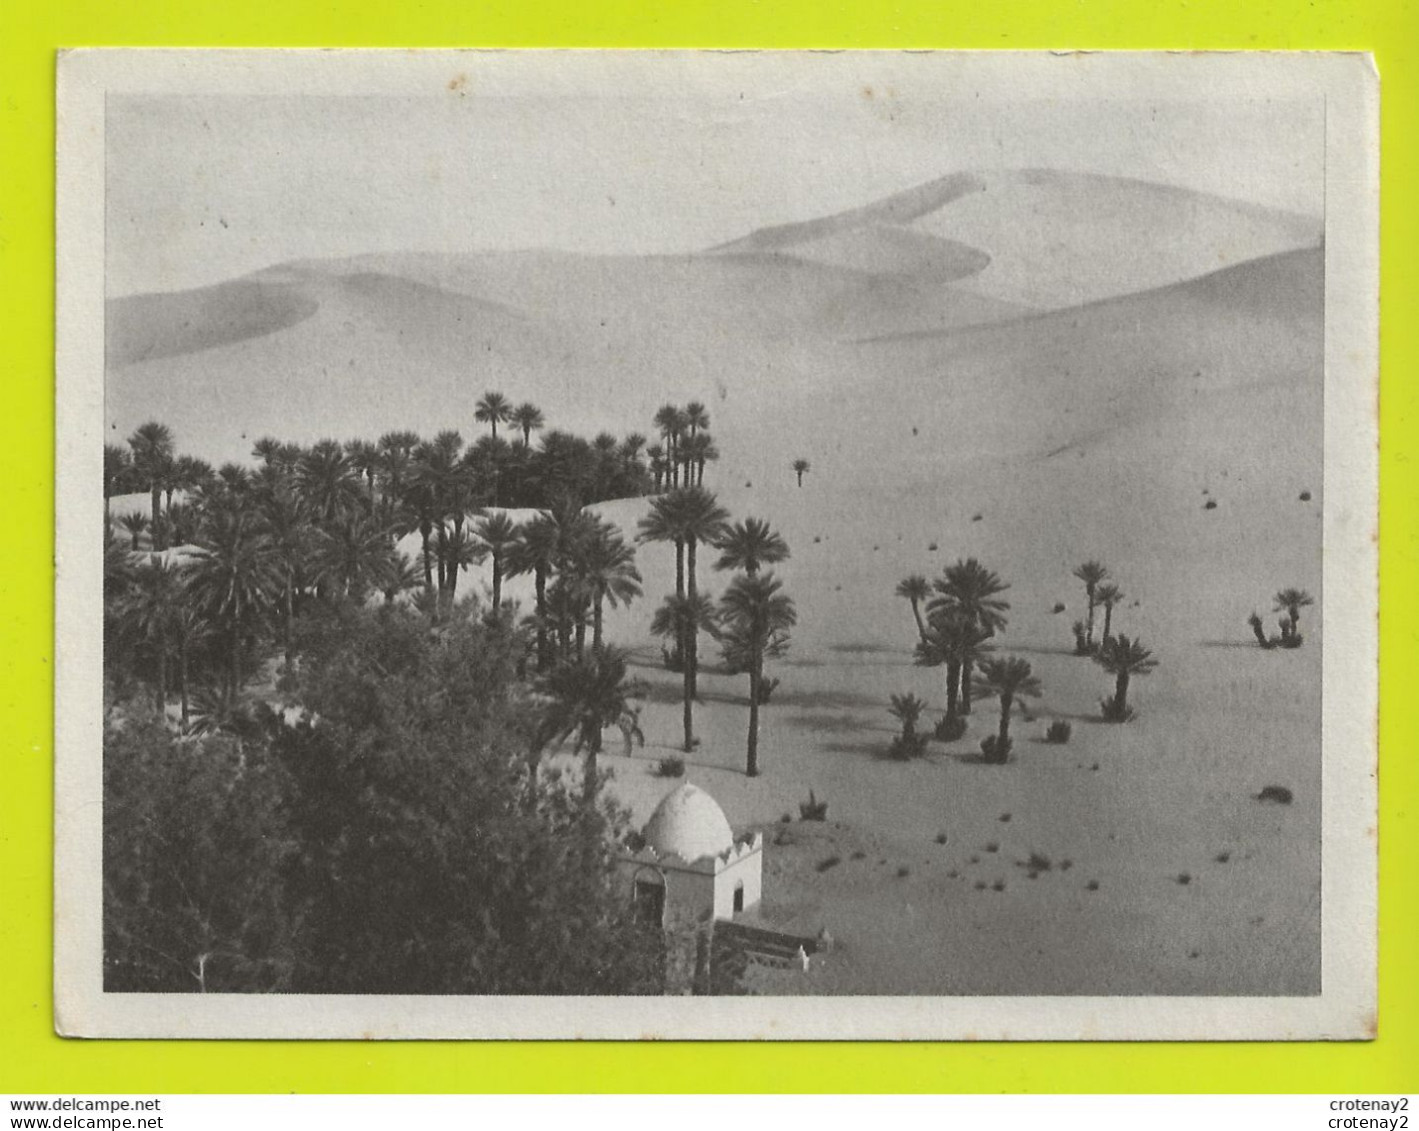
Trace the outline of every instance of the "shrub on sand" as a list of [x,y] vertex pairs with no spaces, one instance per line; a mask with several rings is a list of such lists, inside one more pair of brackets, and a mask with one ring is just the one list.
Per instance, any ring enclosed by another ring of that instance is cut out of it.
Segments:
[[1072,734],[1072,727],[1069,721],[1063,720],[1055,720],[1048,726],[1045,737],[1047,742],[1053,744],[1068,744]]
[[934,737],[940,742],[951,742],[959,740],[967,731],[967,721],[960,717],[953,718],[946,716],[939,721],[934,729]]
[[659,776],[665,778],[678,778],[683,776],[685,772],[685,760],[681,757],[672,755],[661,758],[657,765],[656,771]]
[[804,821],[825,821],[828,810],[828,803],[817,799],[811,788],[808,800],[799,803],[800,819]]
[[980,748],[986,760],[993,763],[1003,763],[1007,761],[1013,746],[1013,740],[1006,738],[1003,743],[999,740],[999,736],[992,734],[982,739]]

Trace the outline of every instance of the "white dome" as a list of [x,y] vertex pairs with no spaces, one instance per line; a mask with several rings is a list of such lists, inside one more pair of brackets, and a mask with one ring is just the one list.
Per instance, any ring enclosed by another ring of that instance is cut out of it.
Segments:
[[687,782],[674,790],[662,799],[643,830],[646,843],[662,856],[675,855],[689,863],[707,856],[716,856],[732,848],[734,841],[732,830],[721,808],[710,795]]

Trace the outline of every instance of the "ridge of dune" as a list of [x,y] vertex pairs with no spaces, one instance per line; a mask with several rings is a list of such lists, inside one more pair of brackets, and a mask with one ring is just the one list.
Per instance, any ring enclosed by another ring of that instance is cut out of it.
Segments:
[[718,255],[773,251],[807,258],[839,259],[853,242],[872,246],[868,262],[874,271],[914,271],[917,250],[927,238],[945,240],[978,256],[979,269],[956,274],[963,287],[982,296],[1036,308],[1058,308],[1158,287],[1251,259],[1319,245],[1322,222],[1311,217],[1179,186],[1116,176],[1051,169],[1031,168],[954,174],[861,207],[819,218],[764,228],[711,250]]
[[980,175],[972,172],[957,172],[904,190],[872,203],[828,216],[760,228],[741,238],[709,248],[710,252],[725,253],[744,251],[779,250],[833,234],[866,226],[886,224],[905,224],[939,209],[968,194],[985,191],[986,186]]
[[[1035,324],[1044,326],[1077,325],[1079,319],[1097,311],[1104,323],[1127,325],[1137,321],[1136,308],[1174,299],[1184,303],[1216,305],[1234,313],[1247,312],[1258,317],[1282,317],[1318,314],[1323,300],[1323,249],[1305,248],[1252,259],[1181,281],[1119,296],[1111,296],[1060,309],[1023,310],[1008,322],[1012,331],[1026,332]],[[972,335],[999,329],[1001,322],[870,335],[852,339],[852,344],[865,346],[949,338],[967,339]]]

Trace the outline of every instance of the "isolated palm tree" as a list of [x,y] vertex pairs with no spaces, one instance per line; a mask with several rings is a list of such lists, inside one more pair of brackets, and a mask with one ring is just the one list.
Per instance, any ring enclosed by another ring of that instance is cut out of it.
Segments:
[[501,594],[506,562],[508,553],[517,543],[519,536],[519,528],[506,514],[500,512],[483,518],[475,525],[475,532],[489,555],[492,567],[492,607],[495,614],[501,610]]
[[916,726],[927,705],[925,701],[914,694],[891,694],[889,712],[902,726],[901,734],[892,743],[891,750],[894,756],[905,759],[920,755],[925,749],[925,740],[917,735]]
[[149,421],[140,426],[128,440],[132,455],[132,471],[137,480],[149,490],[151,503],[150,524],[155,536],[155,549],[163,549],[160,536],[160,501],[164,483],[174,456],[174,440],[170,429],[159,421]]
[[1133,713],[1126,703],[1131,676],[1148,676],[1157,665],[1149,650],[1143,647],[1141,642],[1121,634],[1103,643],[1095,657],[1095,662],[1116,677],[1115,691],[1112,699],[1103,701],[1102,706],[1105,719],[1116,722],[1123,722],[1131,718]]
[[1097,587],[1108,575],[1107,569],[1097,561],[1090,560],[1075,568],[1072,575],[1085,583],[1088,607],[1087,613],[1085,639],[1086,651],[1092,651],[1093,645],[1094,617],[1097,600]]
[[[988,639],[1007,625],[1006,612],[1011,606],[998,595],[1010,588],[995,572],[986,568],[975,557],[957,561],[944,569],[943,576],[935,581],[933,586],[937,594],[928,604],[929,618],[957,612],[982,632],[982,639]],[[963,666],[960,678],[961,714],[970,714],[972,693],[971,660]]]
[[1278,591],[1274,597],[1274,611],[1286,612],[1289,624],[1282,622],[1283,636],[1290,638],[1299,635],[1299,610],[1303,607],[1313,606],[1315,602],[1312,596],[1304,589],[1287,588]]
[[762,565],[772,565],[787,560],[790,555],[788,544],[765,520],[750,517],[727,528],[715,544],[722,554],[714,564],[715,570],[741,570],[753,577]]
[[509,421],[513,409],[504,395],[495,391],[489,391],[476,403],[474,415],[476,422],[490,424],[492,438],[497,438],[497,425]]
[[745,666],[749,676],[749,717],[746,762],[746,775],[753,778],[759,774],[758,757],[759,714],[764,661],[767,656],[780,656],[787,648],[790,629],[796,624],[797,616],[793,601],[782,590],[782,584],[770,573],[738,576],[726,590],[720,602],[721,629],[726,643],[726,653],[732,667]]
[[1106,643],[1111,637],[1111,622],[1113,610],[1123,599],[1125,595],[1115,583],[1107,582],[1097,586],[1095,593],[1096,603],[1104,608],[1104,620],[1102,640]]
[[691,752],[694,746],[693,723],[693,705],[695,693],[688,662],[684,658],[683,646],[685,639],[702,631],[718,634],[716,611],[706,598],[698,596],[693,600],[683,595],[668,595],[653,614],[650,630],[655,636],[672,641],[681,658],[682,690],[683,750]]
[[895,595],[909,601],[918,630],[919,640],[926,640],[927,630],[922,616],[921,607],[928,597],[930,592],[929,584],[924,576],[914,574],[902,580],[897,586]]
[[992,762],[1002,763],[1007,760],[1010,747],[1009,732],[1010,709],[1017,699],[1039,697],[1042,693],[1041,682],[1034,676],[1029,662],[1017,657],[981,660],[979,677],[976,683],[977,694],[983,697],[999,698],[1001,710],[999,727],[994,744],[987,755]]
[[791,465],[791,469],[795,472],[797,480],[797,486],[801,488],[803,479],[803,475],[811,469],[811,463],[805,458],[796,458]]
[[147,516],[140,512],[131,512],[120,517],[119,524],[130,537],[130,549],[136,552],[139,548],[139,540],[141,535],[148,530],[149,526]]
[[1254,611],[1249,617],[1248,622],[1258,643],[1262,648],[1270,649],[1275,647],[1275,642],[1267,638],[1261,617]]
[[509,421],[522,431],[524,447],[530,446],[530,436],[532,431],[542,429],[546,423],[542,412],[536,405],[525,401],[510,412]]
[[644,695],[644,687],[637,681],[627,679],[627,656],[617,648],[594,649],[582,658],[560,664],[539,682],[538,689],[549,701],[542,722],[539,738],[541,744],[564,741],[568,736],[575,735],[573,754],[587,753],[583,779],[583,799],[588,806],[594,804],[598,783],[598,757],[601,751],[603,730],[616,726],[622,731],[628,755],[635,740],[644,746],[644,737],[639,728],[639,709],[631,700]]

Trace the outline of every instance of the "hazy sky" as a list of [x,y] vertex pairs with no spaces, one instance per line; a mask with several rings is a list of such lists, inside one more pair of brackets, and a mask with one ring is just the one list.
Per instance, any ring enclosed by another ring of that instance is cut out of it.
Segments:
[[953,171],[1038,166],[1139,177],[1318,215],[1322,198],[1320,102],[986,102],[977,97],[905,99],[870,89],[808,91],[795,87],[750,99],[730,93],[462,97],[270,96],[110,96],[107,114],[108,294],[175,289],[218,281],[286,259],[387,250],[461,250],[537,246],[600,252],[685,251],[735,238],[756,227],[843,210]]

